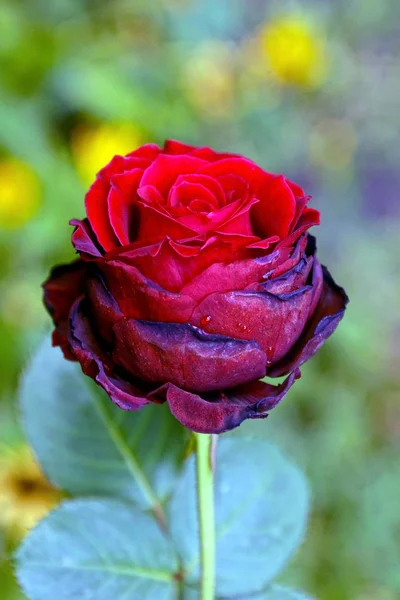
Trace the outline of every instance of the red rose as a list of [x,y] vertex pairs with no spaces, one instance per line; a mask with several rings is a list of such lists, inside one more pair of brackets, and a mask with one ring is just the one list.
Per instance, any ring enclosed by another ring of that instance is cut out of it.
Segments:
[[[343,289],[337,286],[315,256],[315,242],[306,230],[319,223],[319,212],[307,206],[309,198],[299,186],[282,176],[266,172],[247,158],[168,141],[162,149],[150,143],[125,156],[116,156],[98,175],[86,196],[86,219],[70,222],[76,227],[71,240],[81,258],[75,263],[55,268],[44,285],[45,302],[55,324],[53,343],[61,346],[66,358],[79,361],[84,372],[98,382],[121,408],[133,411],[150,402],[168,402],[171,411],[184,426],[199,432],[221,432],[238,426],[244,419],[263,417],[280,401],[299,374],[298,369],[335,329],[343,315],[347,299]],[[288,374],[286,381],[276,387],[258,380],[268,375],[273,377]]]

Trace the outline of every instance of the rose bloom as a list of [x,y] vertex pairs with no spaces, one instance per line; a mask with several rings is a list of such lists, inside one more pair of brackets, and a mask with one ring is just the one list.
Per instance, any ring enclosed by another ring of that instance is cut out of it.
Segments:
[[[315,239],[307,233],[310,227],[319,223],[319,212],[307,206],[309,198],[299,186],[280,175],[271,174],[244,157],[167,141],[162,149],[153,144],[145,145],[125,156],[116,156],[100,171],[86,196],[86,219],[70,221],[75,228],[71,241],[80,257],[76,262],[54,268],[44,286],[44,302],[54,321],[53,344],[61,347],[66,358],[80,362],[83,372],[95,380],[121,409],[136,410],[149,403],[167,403],[174,416],[185,426],[197,432],[218,433],[237,427],[245,418],[264,418],[286,393],[300,373],[298,367],[312,356],[337,326],[344,313],[347,298],[315,256]],[[266,376],[275,377],[288,375],[284,382],[276,386],[258,380]]]

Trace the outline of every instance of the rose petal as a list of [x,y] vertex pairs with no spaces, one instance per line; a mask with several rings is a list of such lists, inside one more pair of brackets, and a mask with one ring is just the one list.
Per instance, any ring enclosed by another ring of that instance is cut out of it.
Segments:
[[120,310],[116,301],[107,288],[100,273],[99,271],[89,277],[86,284],[86,291],[90,306],[90,314],[92,325],[98,335],[109,343],[112,341],[112,329],[115,323],[124,316]]
[[163,150],[157,145],[153,143],[149,143],[141,146],[127,155],[127,158],[139,158],[146,159],[152,162]]
[[48,278],[42,285],[44,292],[44,302],[47,309],[56,324],[68,319],[69,312],[73,304],[76,300],[84,292],[84,284],[87,277],[87,265],[81,260],[77,260],[69,264],[58,266],[52,269]]
[[44,303],[53,320],[55,327],[52,336],[53,346],[60,346],[66,359],[74,360],[74,356],[71,353],[67,338],[68,319],[71,308],[75,301],[80,297],[84,290],[84,285],[87,275],[87,266],[82,260],[78,260],[70,264],[59,266],[52,269],[48,279],[42,285],[44,292]]
[[101,269],[104,275],[107,286],[122,312],[126,317],[145,320],[184,323],[188,321],[193,310],[194,302],[192,298],[185,294],[177,294],[170,292],[143,276],[139,270],[132,265],[125,264],[119,261],[110,261],[102,264]]
[[252,207],[252,221],[255,232],[262,238],[274,235],[278,236],[283,240],[287,235],[291,224],[295,215],[296,205],[296,201],[293,193],[286,181],[285,176],[281,175],[269,179],[268,183],[258,196],[260,202]]
[[245,420],[249,418],[264,418],[268,416],[267,412],[279,403],[286,394],[295,381],[300,375],[299,371],[294,371],[281,385],[273,386],[263,382],[257,381],[230,390],[209,395],[205,398],[183,390],[173,385],[166,385],[163,390],[172,413],[178,421],[187,428],[200,433],[221,433],[236,428]]
[[190,174],[180,175],[176,180],[175,185],[171,189],[171,193],[174,188],[182,183],[193,183],[201,185],[208,190],[216,200],[218,206],[224,206],[225,202],[225,194],[223,189],[219,182],[214,178],[208,176],[195,173],[196,174]]
[[211,162],[222,158],[233,157],[238,155],[227,153],[219,153],[215,151],[208,147],[198,147],[187,144],[185,144],[175,140],[166,140],[165,142],[163,151],[168,154],[172,155],[181,154],[188,154]]
[[178,176],[187,173],[192,173],[197,172],[200,167],[205,164],[205,161],[188,155],[170,155],[160,154],[154,161],[145,171],[141,182],[143,186],[147,185],[151,185],[158,189],[162,196],[166,197],[171,187],[175,182]]
[[110,189],[110,184],[102,179],[98,178],[91,186],[85,197],[86,215],[100,245],[107,251],[119,245],[118,239],[114,232],[110,222],[108,210],[108,196]]
[[298,367],[314,355],[324,342],[335,330],[343,316],[348,302],[347,296],[344,290],[336,284],[325,267],[322,267],[323,275],[323,287],[320,299],[308,325],[292,350],[277,364],[270,370],[269,375],[273,377],[278,377],[289,372],[294,368]]
[[181,293],[190,296],[198,302],[210,294],[218,292],[224,292],[234,290],[242,290],[246,288],[255,281],[259,282],[266,273],[288,258],[290,250],[285,248],[284,251],[277,251],[267,256],[256,259],[248,259],[232,262],[227,264],[219,262],[213,264],[182,288]]
[[134,240],[132,233],[139,225],[133,221],[138,218],[135,214],[135,205],[137,205],[137,191],[143,172],[140,168],[132,171],[113,176],[111,179],[111,188],[108,197],[108,210],[110,223],[116,236],[121,245],[126,245],[130,243],[132,237]]
[[101,257],[102,253],[96,244],[95,235],[89,223],[88,219],[79,220],[77,219],[73,219],[68,223],[76,228],[75,229],[72,235],[72,244],[77,251],[84,255],[82,258]]
[[[290,254],[286,261],[285,261],[280,264],[273,270],[266,275],[266,278],[277,278],[286,273],[292,268],[297,265],[303,256],[308,244],[309,239],[313,237],[306,234],[298,239],[294,247],[288,246],[282,244],[278,244],[275,251],[280,251],[284,249],[289,250]],[[307,253],[307,255],[313,255],[314,253]]]
[[80,299],[75,302],[70,314],[69,343],[76,358],[80,363],[83,372],[97,382],[107,393],[115,404],[125,410],[137,410],[150,402],[146,397],[149,387],[144,383],[130,381],[123,379],[115,372],[113,365],[109,358],[102,350],[97,341],[87,316],[84,299]]
[[144,248],[138,248],[133,245],[131,249],[125,248],[120,252],[110,253],[109,259],[117,258],[135,266],[144,276],[153,281],[165,289],[172,292],[179,292],[185,285],[215,262],[225,261],[227,262],[249,257],[250,252],[236,244],[237,238],[231,236],[226,239],[219,237],[213,237],[206,241],[202,239],[195,243],[191,241],[184,243],[176,243],[169,239],[164,240],[158,244]]
[[230,337],[248,340],[255,340],[267,355],[268,364],[272,364],[282,358],[299,338],[308,318],[314,292],[313,286],[306,286],[289,294],[275,295],[265,292],[239,291],[211,294],[196,307],[190,321],[193,325],[200,326],[203,322],[203,328],[209,333],[219,333]]
[[287,294],[297,290],[305,286],[309,277],[311,270],[313,267],[313,257],[303,257],[297,264],[282,275],[276,278],[270,279],[260,283],[258,282],[249,285],[246,289],[251,290],[256,290],[265,291],[275,295]]
[[198,172],[218,179],[227,176],[235,175],[245,181],[248,185],[250,190],[256,194],[263,188],[266,183],[273,175],[263,170],[252,161],[243,157],[233,155],[228,158],[224,158],[215,162],[206,165],[200,168]]
[[266,376],[266,356],[255,343],[225,337],[221,335],[208,335],[201,330],[187,324],[159,323],[129,319],[123,319],[114,326],[115,340],[113,359],[136,377],[151,382],[170,382],[187,390],[202,392],[233,387]]
[[[105,183],[109,183],[112,176],[133,170],[138,168],[142,170],[147,168],[152,162],[153,158],[147,157],[146,158],[147,150],[143,151],[143,156],[140,156],[142,148],[140,148],[126,156],[116,155],[112,159],[105,167],[101,169],[97,175],[97,178],[104,181]],[[149,154],[151,154],[150,150]]]
[[171,189],[168,198],[168,204],[172,206],[179,206],[181,205],[187,207],[195,200],[203,200],[213,208],[216,209],[220,206],[214,194],[206,187],[202,183],[190,181],[181,181],[176,183]]
[[162,205],[158,204],[151,205],[141,202],[138,203],[139,223],[139,228],[137,234],[137,241],[144,243],[160,241],[168,237],[178,240],[194,236],[192,235],[196,232],[184,224],[179,222],[166,212]]

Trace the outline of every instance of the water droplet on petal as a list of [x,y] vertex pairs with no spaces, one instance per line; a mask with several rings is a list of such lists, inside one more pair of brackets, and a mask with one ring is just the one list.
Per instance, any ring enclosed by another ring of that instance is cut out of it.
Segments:
[[209,315],[205,315],[207,316],[203,316],[200,320],[200,325],[203,329],[212,319],[213,318]]
[[244,332],[246,332],[248,328],[247,325],[244,324],[240,322],[238,324],[237,322],[237,327],[240,329]]
[[272,346],[268,346],[266,350],[267,361],[266,362],[267,366],[269,366],[272,364],[273,360],[273,348]]

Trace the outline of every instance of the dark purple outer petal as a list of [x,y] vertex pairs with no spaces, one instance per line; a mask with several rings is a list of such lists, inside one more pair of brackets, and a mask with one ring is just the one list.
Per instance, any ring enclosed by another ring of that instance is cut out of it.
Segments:
[[222,433],[238,426],[247,418],[264,418],[268,416],[267,411],[271,410],[286,394],[296,379],[300,376],[300,372],[296,369],[281,385],[275,386],[259,381],[254,381],[250,384],[210,395],[206,400],[200,396],[183,390],[171,384],[166,384],[163,389],[172,414],[187,428],[200,433]]
[[136,377],[151,382],[170,382],[187,390],[199,392],[207,392],[217,389],[230,388],[266,376],[266,355],[254,341],[246,341],[218,335],[210,335],[197,328],[187,324],[171,324],[122,319],[114,326],[115,346],[112,354],[114,361]]
[[[75,303],[70,312],[69,343],[85,374],[94,379],[108,394],[113,402],[125,410],[137,410],[152,401],[157,402],[167,401],[174,416],[185,426],[195,431],[209,433],[220,433],[238,426],[247,418],[265,418],[267,414],[284,396],[300,374],[298,370],[294,371],[281,385],[275,386],[259,381],[255,381],[220,392],[216,392],[200,395],[184,390],[169,382],[154,390],[154,385],[135,378],[118,369],[108,354],[101,349],[93,332],[87,312],[86,299],[80,298]],[[205,336],[209,339],[215,336]]]
[[67,338],[68,322],[68,316],[71,308],[76,299],[84,293],[84,286],[87,275],[87,266],[81,259],[69,264],[58,266],[53,268],[48,279],[44,282],[42,286],[44,290],[44,303],[49,313],[52,317],[55,327],[52,336],[53,346],[60,346],[65,357],[70,360],[75,360],[74,356],[71,352],[69,347]]
[[95,336],[86,312],[86,299],[80,298],[75,303],[70,312],[69,341],[71,348],[81,365],[82,371],[97,382],[107,393],[113,402],[125,410],[137,410],[151,401],[146,398],[148,386],[143,382],[130,382],[117,372],[110,358],[101,348]]
[[335,330],[343,316],[348,302],[348,298],[344,290],[336,284],[326,268],[322,266],[323,280],[322,290],[319,301],[311,318],[303,333],[291,351],[269,371],[270,377],[278,377],[286,374],[300,366],[315,354],[324,342]]

